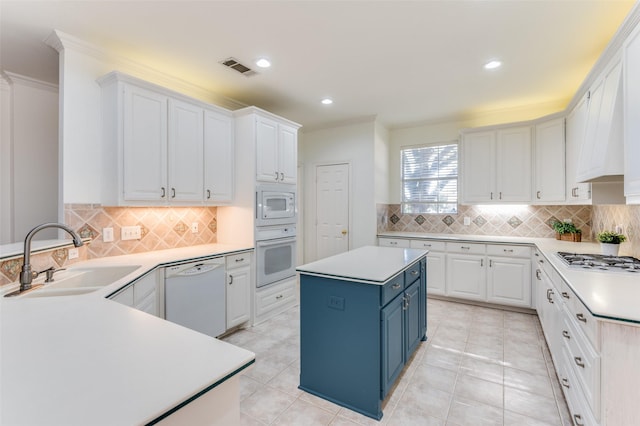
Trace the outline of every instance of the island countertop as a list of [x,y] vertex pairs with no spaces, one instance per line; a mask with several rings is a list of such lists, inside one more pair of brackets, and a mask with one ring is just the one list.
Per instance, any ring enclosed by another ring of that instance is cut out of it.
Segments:
[[382,285],[401,270],[414,263],[427,254],[428,250],[418,249],[371,246],[367,246],[342,253],[300,266],[295,269],[301,274],[305,274],[338,278],[343,280],[361,282],[372,284]]

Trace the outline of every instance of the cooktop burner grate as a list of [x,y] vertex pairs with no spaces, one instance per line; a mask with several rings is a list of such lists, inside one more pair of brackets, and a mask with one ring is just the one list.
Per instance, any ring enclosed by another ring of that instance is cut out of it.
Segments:
[[640,272],[640,260],[629,256],[613,256],[597,254],[581,254],[565,252],[557,252],[558,256],[570,267],[580,267],[586,269],[592,269],[604,271],[610,271],[631,272],[633,273]]

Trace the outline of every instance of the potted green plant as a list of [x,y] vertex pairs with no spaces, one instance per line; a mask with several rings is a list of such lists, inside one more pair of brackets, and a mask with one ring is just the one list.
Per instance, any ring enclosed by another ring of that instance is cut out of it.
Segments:
[[581,230],[577,228],[570,220],[563,221],[556,221],[551,225],[556,233],[556,239],[561,240],[579,242],[581,241]]
[[605,255],[617,256],[618,254],[620,243],[626,241],[626,236],[620,233],[609,231],[602,231],[604,232],[598,233],[597,238],[601,245],[602,253]]

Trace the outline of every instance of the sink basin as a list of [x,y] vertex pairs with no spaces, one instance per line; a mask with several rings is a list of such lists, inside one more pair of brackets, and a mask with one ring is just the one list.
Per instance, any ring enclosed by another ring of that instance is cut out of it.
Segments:
[[92,292],[111,284],[115,282],[138,269],[141,265],[118,265],[116,266],[110,266],[86,268],[72,268],[60,272],[54,276],[55,281],[47,284],[40,288],[25,294],[21,297],[42,297],[61,296],[78,295]]

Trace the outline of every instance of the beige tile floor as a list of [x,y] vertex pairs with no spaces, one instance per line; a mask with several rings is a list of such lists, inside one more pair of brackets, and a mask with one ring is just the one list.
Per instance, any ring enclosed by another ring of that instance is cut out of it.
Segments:
[[241,419],[243,425],[445,425],[449,426],[486,425],[571,425],[570,417],[556,377],[538,319],[535,315],[500,310],[438,300],[428,299],[428,342],[423,342],[404,370],[395,387],[383,404],[383,418],[379,422],[299,390],[299,311],[298,306],[252,328],[238,331],[223,340],[256,352],[256,364],[241,376]]

